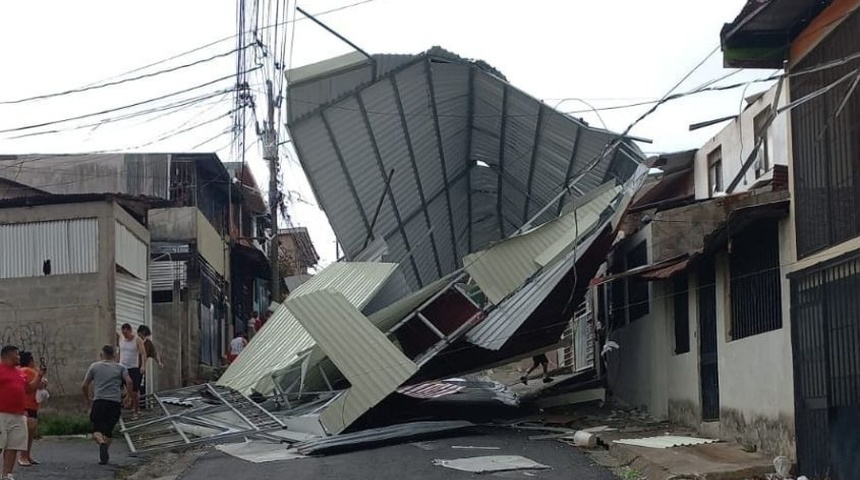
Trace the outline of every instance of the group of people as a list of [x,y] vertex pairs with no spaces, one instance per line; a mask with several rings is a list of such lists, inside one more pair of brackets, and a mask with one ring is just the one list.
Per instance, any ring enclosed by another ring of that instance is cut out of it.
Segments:
[[[130,324],[123,324],[117,337],[116,345],[104,345],[100,351],[100,359],[89,366],[82,382],[82,391],[88,409],[93,432],[93,438],[99,447],[99,464],[107,464],[109,460],[109,448],[115,427],[120,418],[123,406],[132,409],[132,418],[138,418],[140,409],[140,393],[146,377],[147,360],[151,358],[160,366],[164,366],[152,340],[150,328],[142,324],[135,333]],[[0,447],[3,451],[2,480],[13,480],[14,466],[31,466],[40,463],[31,456],[32,442],[37,433],[39,403],[38,392],[47,386],[45,364],[36,368],[33,354],[12,345],[5,345],[0,352]]]

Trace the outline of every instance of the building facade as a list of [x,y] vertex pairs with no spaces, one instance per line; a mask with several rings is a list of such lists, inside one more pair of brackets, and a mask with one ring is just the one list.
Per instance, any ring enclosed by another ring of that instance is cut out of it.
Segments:
[[608,387],[619,398],[658,417],[773,454],[794,455],[794,403],[789,391],[793,381],[786,259],[792,256],[787,183],[787,121],[774,111],[783,95],[777,85],[769,90],[749,98],[746,109],[700,149],[653,158],[651,163],[664,173],[644,186],[631,208],[623,232],[608,261],[607,272],[593,292],[598,319],[606,339],[621,345],[606,357]]
[[[78,405],[79,385],[89,364],[98,359],[101,345],[116,343],[117,327],[125,322],[137,326],[151,323],[151,317],[147,267],[150,237],[146,227],[146,205],[130,198],[106,195],[75,195],[3,200],[0,204],[0,286],[0,309],[2,342],[30,351],[47,366],[53,406],[65,406],[65,396],[75,396],[74,406]],[[165,358],[168,369],[171,358]]]
[[860,21],[860,0],[834,0],[828,1],[773,2],[757,6],[750,2],[732,23],[725,25],[721,37],[726,65],[756,68],[787,67],[791,126],[790,174],[793,205],[791,236],[795,247],[788,262],[792,350],[798,470],[811,478],[856,479],[860,469],[856,453],[860,446],[860,349],[860,295],[860,137],[857,133],[860,122],[860,96],[856,93]]

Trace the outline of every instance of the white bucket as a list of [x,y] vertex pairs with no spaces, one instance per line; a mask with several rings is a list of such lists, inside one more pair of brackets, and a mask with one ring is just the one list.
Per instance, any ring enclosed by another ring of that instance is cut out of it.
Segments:
[[597,436],[591,433],[583,431],[576,431],[573,437],[574,444],[577,446],[587,448],[595,448],[597,443]]

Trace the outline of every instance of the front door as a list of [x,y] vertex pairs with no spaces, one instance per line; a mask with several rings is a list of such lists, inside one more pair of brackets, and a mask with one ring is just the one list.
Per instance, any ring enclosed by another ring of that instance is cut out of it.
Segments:
[[719,381],[717,351],[716,277],[713,260],[706,260],[698,272],[698,304],[701,394],[702,420],[707,421],[719,420]]

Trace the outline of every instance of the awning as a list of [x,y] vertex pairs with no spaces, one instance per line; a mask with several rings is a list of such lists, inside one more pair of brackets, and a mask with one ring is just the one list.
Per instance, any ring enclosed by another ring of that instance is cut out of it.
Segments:
[[639,276],[644,279],[649,280],[666,280],[675,274],[684,270],[690,262],[690,255],[682,255],[684,256],[674,258],[649,265],[640,266],[626,271],[595,278],[591,281],[590,285],[595,286],[612,281],[634,276]]

